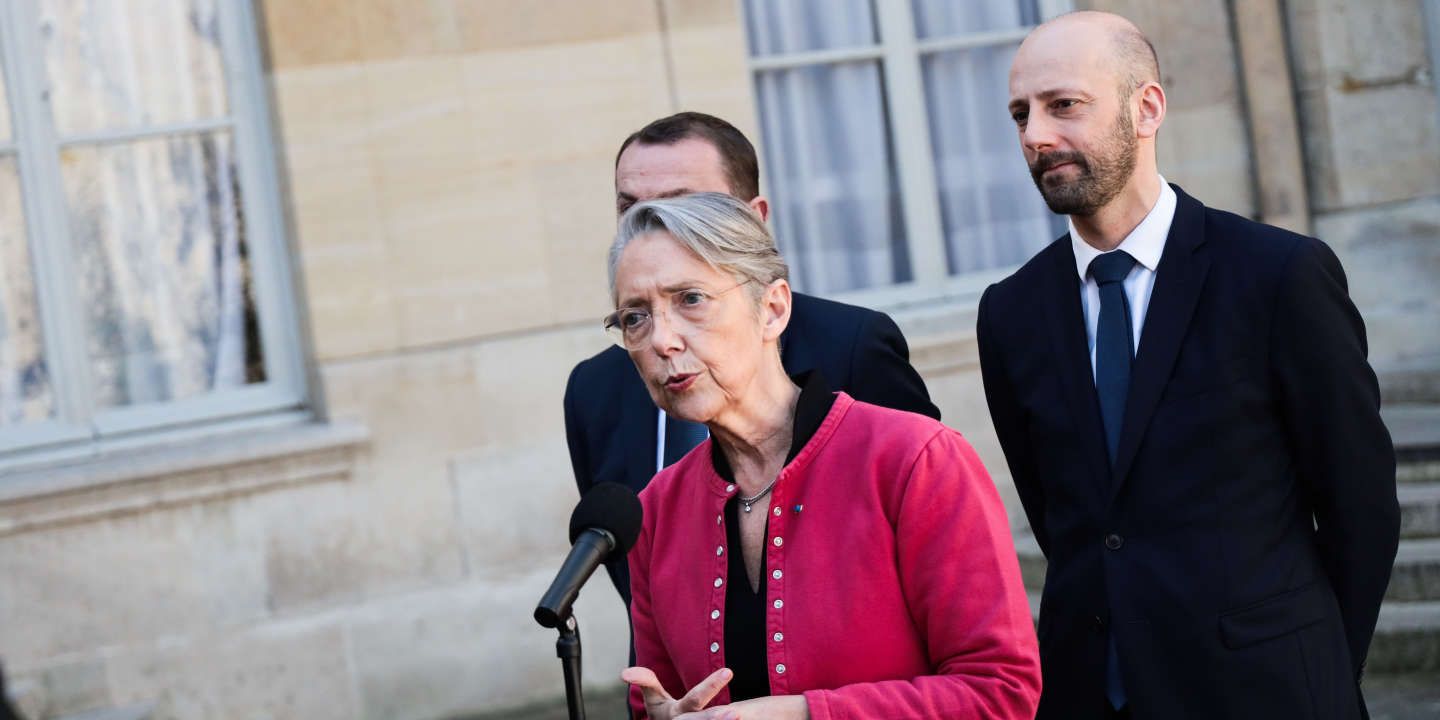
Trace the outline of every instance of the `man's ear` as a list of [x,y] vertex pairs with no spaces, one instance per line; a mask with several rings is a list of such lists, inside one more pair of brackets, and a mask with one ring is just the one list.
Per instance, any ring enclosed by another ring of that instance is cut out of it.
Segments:
[[1136,126],[1136,134],[1142,138],[1153,138],[1157,134],[1166,114],[1166,98],[1163,88],[1157,83],[1149,82],[1139,90],[1139,101]]
[[769,208],[770,210],[768,199],[762,195],[758,195],[747,203],[759,216],[762,222],[768,222]]

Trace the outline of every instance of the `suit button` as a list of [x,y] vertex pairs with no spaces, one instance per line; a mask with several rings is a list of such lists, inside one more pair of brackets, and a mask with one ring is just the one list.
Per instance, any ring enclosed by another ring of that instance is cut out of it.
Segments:
[[1104,541],[1107,548],[1113,551],[1118,550],[1123,546],[1123,539],[1120,535],[1112,533],[1106,536]]
[[1104,618],[1098,615],[1093,618],[1096,629],[1104,629],[1106,624]]

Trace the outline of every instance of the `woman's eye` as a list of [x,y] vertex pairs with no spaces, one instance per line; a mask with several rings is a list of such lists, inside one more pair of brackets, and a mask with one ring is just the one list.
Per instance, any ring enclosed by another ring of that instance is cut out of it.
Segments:
[[706,296],[703,292],[696,290],[692,290],[681,293],[680,298],[680,304],[683,306],[693,307],[701,304],[706,300]]
[[644,323],[648,316],[642,311],[632,311],[630,312],[622,313],[620,317],[620,323],[623,328],[634,328]]

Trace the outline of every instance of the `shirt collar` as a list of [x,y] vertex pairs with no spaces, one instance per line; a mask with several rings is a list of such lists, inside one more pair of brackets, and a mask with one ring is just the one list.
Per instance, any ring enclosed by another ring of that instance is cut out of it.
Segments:
[[[1161,191],[1156,203],[1145,217],[1115,249],[1127,251],[1138,263],[1154,273],[1158,267],[1174,216],[1177,203],[1176,193],[1161,175],[1160,180]],[[1077,269],[1082,283],[1086,280],[1089,265],[1101,252],[1083,240],[1071,220],[1066,219]]]

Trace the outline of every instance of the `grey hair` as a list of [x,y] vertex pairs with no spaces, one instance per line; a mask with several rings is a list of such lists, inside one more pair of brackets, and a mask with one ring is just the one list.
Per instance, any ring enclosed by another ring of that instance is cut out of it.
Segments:
[[780,254],[766,225],[749,205],[727,194],[714,192],[704,192],[668,198],[653,199],[635,204],[623,214],[609,253],[609,279],[612,298],[615,294],[616,270],[625,248],[636,238],[657,231],[663,231],[718,271],[729,273],[741,281],[753,281],[758,286],[750,289],[752,298],[758,298],[763,289],[777,279],[789,279],[788,265]]

